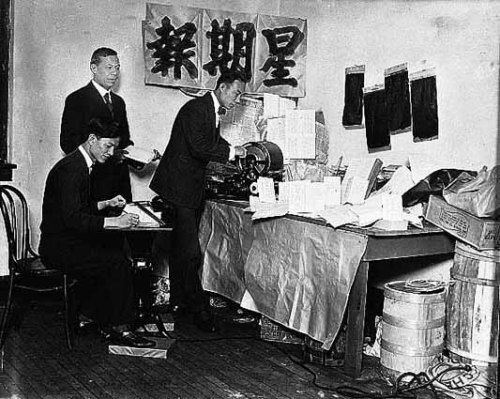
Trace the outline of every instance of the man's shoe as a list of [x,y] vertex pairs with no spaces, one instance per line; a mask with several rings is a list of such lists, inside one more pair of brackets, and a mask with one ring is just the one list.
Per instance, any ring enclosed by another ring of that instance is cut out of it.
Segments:
[[183,305],[176,305],[171,308],[171,313],[174,317],[175,318],[182,318],[187,316],[189,312],[188,311],[187,307]]
[[204,310],[194,315],[194,319],[193,320],[198,329],[204,332],[208,332],[211,333],[216,332],[216,328],[215,321],[213,315],[208,311]]
[[83,335],[81,336],[87,335],[90,333],[94,333],[99,331],[97,323],[93,320],[89,318],[82,316],[80,316],[76,327],[75,332],[78,335]]
[[155,342],[142,337],[130,331],[125,331],[120,334],[119,338],[117,343],[124,346],[128,346],[140,348],[150,348],[155,346],[156,344]]
[[99,332],[102,337],[105,341],[118,341],[121,335],[122,334],[110,327],[105,327],[101,329],[100,328]]

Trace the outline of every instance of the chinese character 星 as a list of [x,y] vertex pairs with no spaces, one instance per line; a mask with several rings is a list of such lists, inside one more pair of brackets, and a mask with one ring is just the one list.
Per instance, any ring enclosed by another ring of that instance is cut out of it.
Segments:
[[272,29],[264,29],[262,32],[267,41],[270,55],[260,70],[266,72],[273,67],[274,71],[271,72],[272,79],[265,79],[263,84],[268,87],[280,85],[289,85],[295,88],[298,84],[296,78],[287,78],[290,74],[288,69],[295,66],[295,60],[285,59],[292,55],[305,36],[296,26],[288,26],[286,27],[280,27]]

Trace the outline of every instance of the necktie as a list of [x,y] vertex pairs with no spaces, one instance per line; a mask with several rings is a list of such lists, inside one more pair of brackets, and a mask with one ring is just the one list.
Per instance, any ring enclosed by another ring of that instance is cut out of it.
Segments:
[[114,117],[113,112],[113,106],[110,100],[110,93],[108,92],[104,95],[104,99],[107,106],[110,112],[112,117]]
[[222,106],[220,106],[217,113],[219,114],[217,115],[225,115],[226,113],[226,108],[225,108]]

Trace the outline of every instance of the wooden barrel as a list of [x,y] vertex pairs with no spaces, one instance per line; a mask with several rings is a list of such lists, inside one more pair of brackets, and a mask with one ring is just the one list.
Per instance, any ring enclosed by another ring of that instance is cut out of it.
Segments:
[[454,262],[451,271],[451,277],[447,308],[446,325],[447,329],[446,346],[453,359],[475,365],[488,367],[498,362],[497,355],[499,328],[498,323],[500,274],[500,251],[496,250],[479,251],[464,243],[456,242]]
[[390,378],[396,378],[404,372],[418,373],[424,371],[430,366],[437,362],[444,346],[445,320],[445,311],[446,307],[444,283],[436,281],[417,280],[406,282],[392,282],[385,285],[382,324],[381,354],[380,361],[383,373]]

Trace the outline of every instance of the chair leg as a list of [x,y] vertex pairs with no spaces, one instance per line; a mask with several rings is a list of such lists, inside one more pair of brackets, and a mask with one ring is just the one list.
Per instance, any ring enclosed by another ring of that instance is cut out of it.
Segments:
[[68,290],[68,279],[66,274],[63,275],[63,281],[64,303],[64,312],[65,332],[68,349],[72,351],[73,345],[73,340],[72,327],[70,324],[70,312],[69,307],[70,309]]
[[4,344],[6,339],[7,333],[8,318],[11,310],[12,303],[12,299],[14,283],[14,273],[11,273],[9,280],[9,284],[7,300],[3,315],[1,324],[0,329],[0,349],[3,350]]

